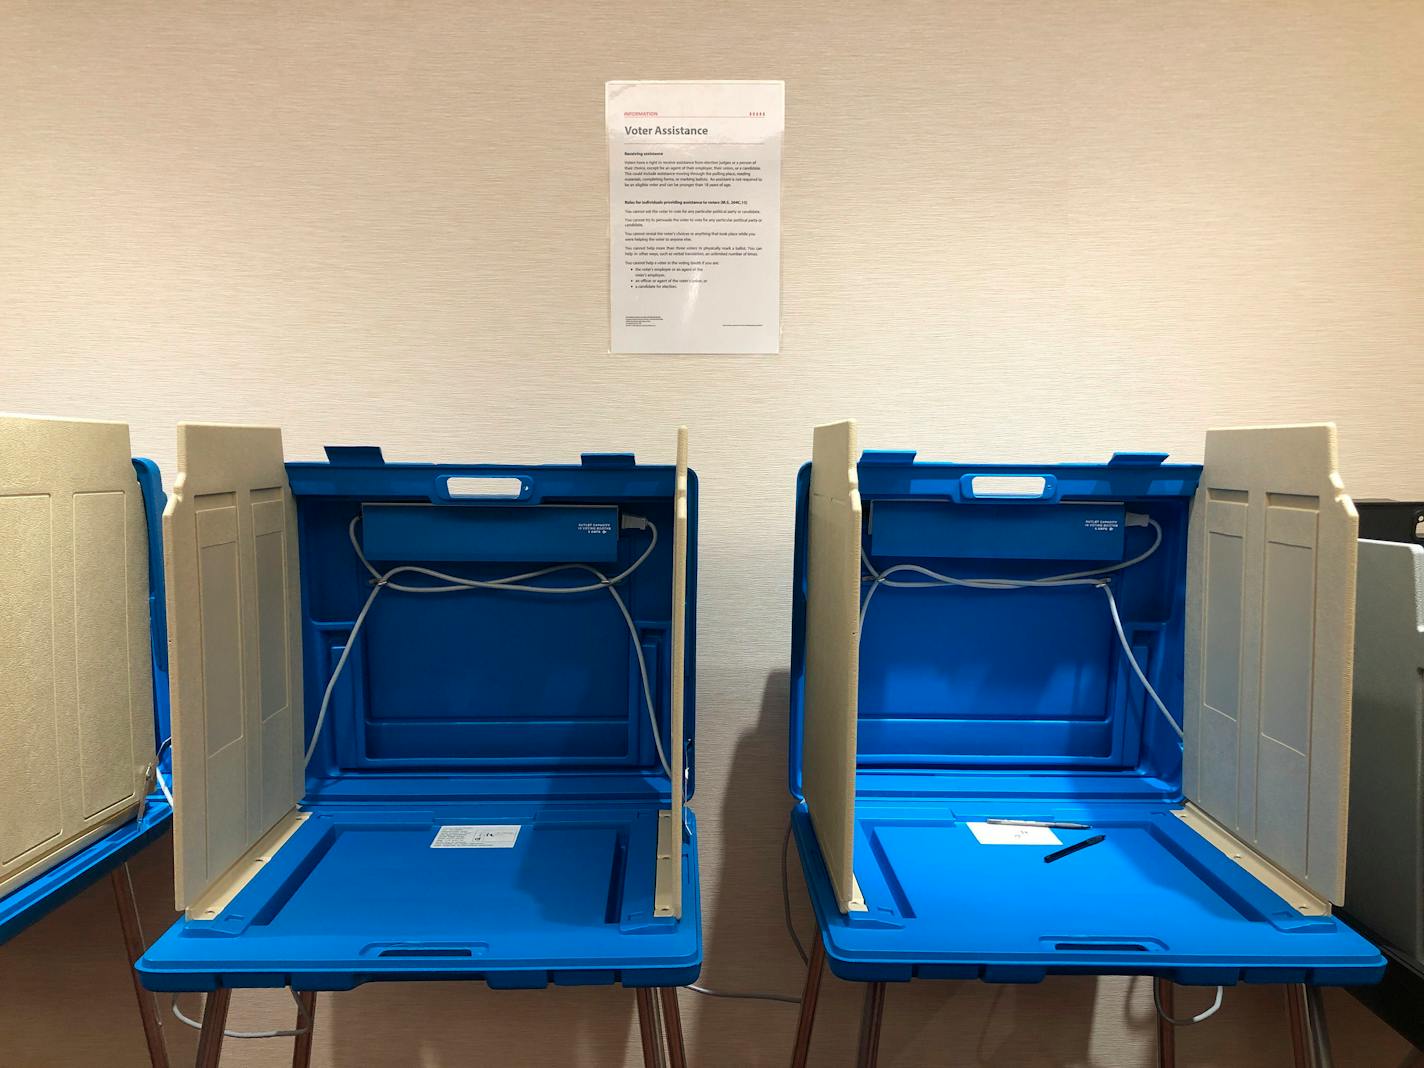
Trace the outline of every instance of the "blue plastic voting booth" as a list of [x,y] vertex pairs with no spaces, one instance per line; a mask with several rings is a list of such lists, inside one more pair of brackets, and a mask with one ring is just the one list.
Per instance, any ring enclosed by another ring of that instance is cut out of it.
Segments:
[[823,961],[841,978],[868,982],[861,1063],[874,1063],[886,982],[917,978],[1036,982],[1051,974],[1152,975],[1161,1010],[1170,1015],[1171,984],[1362,984],[1379,979],[1382,956],[1330,913],[1343,894],[1356,517],[1336,475],[1333,426],[1211,432],[1203,466],[1164,463],[1165,454],[1117,454],[1107,463],[1036,466],[915,462],[914,452],[857,453],[853,423],[816,428],[814,455],[797,480],[789,771],[795,835],[820,933],[810,964],[793,1064],[805,1065]]
[[[146,459],[130,459],[126,424],[0,415],[0,541],[9,563],[0,575],[0,617],[5,617],[0,684],[0,785],[17,794],[5,797],[4,867],[0,871],[0,942],[8,940],[106,875],[110,876],[130,963],[143,952],[138,916],[125,862],[167,830],[172,811],[155,787],[154,761],[167,773],[167,754],[155,758],[168,734],[165,616],[160,521],[164,498],[157,467]],[[134,983],[152,1064],[168,1064],[153,997]]]
[[494,989],[619,983],[637,989],[645,1055],[655,1057],[652,988],[660,988],[673,1063],[683,1062],[674,989],[698,976],[701,952],[695,820],[682,804],[692,793],[697,492],[680,431],[677,465],[640,465],[628,454],[586,454],[579,465],[505,466],[385,463],[378,448],[327,448],[327,463],[285,463],[277,429],[181,425],[178,474],[165,517],[176,777],[176,885],[183,916],[141,959],[138,971],[151,990],[209,992],[198,1062],[217,1063],[231,988],[288,986],[301,993],[303,1044],[309,1049],[313,993],[380,980],[482,980]]

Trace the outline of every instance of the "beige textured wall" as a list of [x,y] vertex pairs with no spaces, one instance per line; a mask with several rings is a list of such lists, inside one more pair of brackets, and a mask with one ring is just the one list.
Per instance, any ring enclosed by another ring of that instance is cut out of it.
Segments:
[[[1424,7],[1417,3],[721,3],[498,4],[460,0],[192,3],[0,1],[0,408],[129,419],[136,447],[171,469],[176,419],[281,422],[293,457],[314,457],[324,442],[380,442],[394,458],[566,460],[584,449],[628,449],[670,461],[673,424],[688,421],[702,484],[698,811],[709,984],[794,991],[802,973],[780,928],[776,862],[785,812],[784,755],[792,481],[816,421],[853,414],[867,446],[915,446],[931,458],[1100,459],[1116,448],[1161,448],[1197,459],[1207,425],[1331,417],[1341,423],[1344,474],[1356,495],[1424,494],[1424,203]],[[784,353],[777,358],[608,357],[602,81],[612,77],[785,77],[788,103],[784,198]],[[321,1000],[321,1064],[620,1064],[632,1032],[631,998],[613,989],[496,994],[478,987],[375,986]],[[1145,982],[1057,980],[1027,989],[932,983],[891,989],[884,1049],[889,1065],[1148,1065],[1151,1029]],[[0,1023],[6,1064],[138,1064],[142,1051],[103,885],[0,950]],[[787,1007],[684,998],[691,1051],[698,1065],[783,1064],[795,1015]],[[1220,1017],[1182,1036],[1185,1064],[1279,1064],[1288,1051],[1277,990],[1230,991]],[[1403,1045],[1341,995],[1331,999],[1341,1064],[1393,1065]],[[833,981],[823,1001],[815,1063],[850,1063],[857,991]],[[135,866],[152,930],[167,919],[168,867],[159,847]],[[291,1014],[279,994],[240,994],[233,1026],[266,1026]],[[232,1043],[227,1064],[279,1065],[290,1056],[285,1043]]]

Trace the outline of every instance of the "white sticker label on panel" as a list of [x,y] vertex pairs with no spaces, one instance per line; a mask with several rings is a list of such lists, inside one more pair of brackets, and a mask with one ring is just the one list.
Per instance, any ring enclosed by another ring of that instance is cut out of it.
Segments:
[[981,845],[1061,845],[1061,841],[1052,829],[1044,827],[1032,827],[1001,825],[978,822],[970,822],[966,824]]
[[513,847],[521,829],[520,825],[446,825],[439,828],[430,848],[445,848],[464,849],[487,848],[507,849]]

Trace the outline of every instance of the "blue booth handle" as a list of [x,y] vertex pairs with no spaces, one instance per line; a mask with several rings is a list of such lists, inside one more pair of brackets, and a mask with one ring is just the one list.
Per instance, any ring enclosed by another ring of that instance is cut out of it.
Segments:
[[964,474],[960,480],[960,498],[962,502],[985,501],[1000,503],[1018,501],[1057,502],[1060,492],[1056,477],[1052,473],[1036,474],[986,474]]
[[445,475],[437,477],[431,501],[438,503],[527,501],[533,497],[533,481],[529,476],[504,474],[496,475]]

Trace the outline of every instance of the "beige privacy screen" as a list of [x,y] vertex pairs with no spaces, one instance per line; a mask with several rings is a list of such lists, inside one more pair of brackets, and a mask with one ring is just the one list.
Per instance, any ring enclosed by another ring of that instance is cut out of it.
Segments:
[[862,907],[853,875],[854,796],[857,716],[861,510],[856,463],[856,430],[853,421],[816,427],[814,433],[809,509],[802,779],[804,795],[816,835],[842,911]]
[[286,477],[280,431],[274,428],[181,424],[178,431],[178,473],[164,519],[176,797],[175,882],[179,909],[190,906],[297,804],[304,784],[298,569],[294,509]]
[[678,428],[677,436],[672,545],[672,588],[670,709],[668,738],[664,746],[670,767],[671,789],[671,809],[660,817],[655,894],[655,914],[682,917],[682,852],[685,780],[684,716],[685,642],[687,603],[688,482],[688,431],[684,425]]
[[0,893],[6,893],[51,867],[128,815],[142,794],[145,767],[154,754],[147,536],[140,491],[131,462],[128,427],[121,423],[53,420],[0,415],[0,700]]
[[1190,545],[1188,625],[1186,645],[1184,790],[1188,799],[1293,878],[1335,904],[1343,899],[1358,519],[1337,471],[1335,430],[1332,424],[1210,431],[1207,436],[1204,473],[1194,505]]

